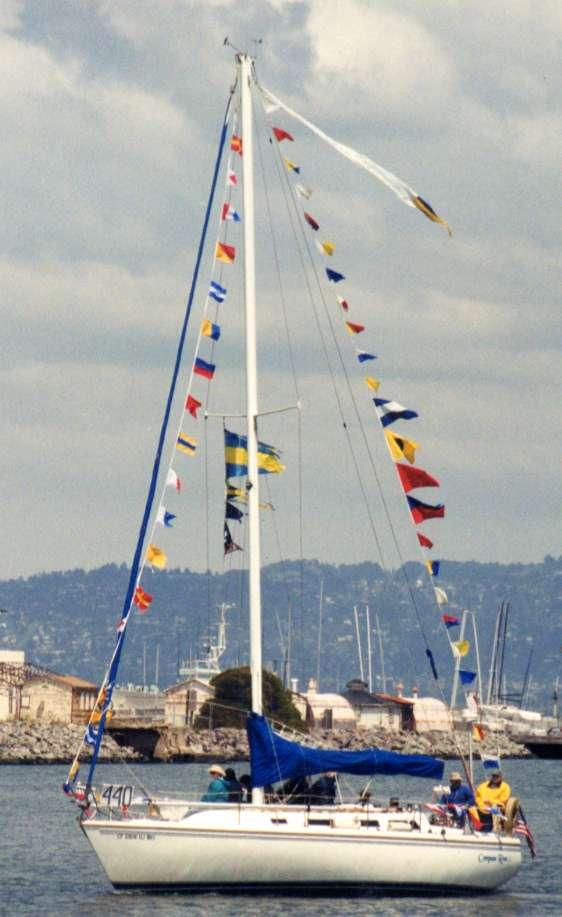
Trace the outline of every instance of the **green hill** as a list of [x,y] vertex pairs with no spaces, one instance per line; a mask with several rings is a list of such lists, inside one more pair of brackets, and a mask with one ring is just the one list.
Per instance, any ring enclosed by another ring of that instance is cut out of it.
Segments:
[[[380,624],[388,691],[401,679],[408,694],[415,682],[424,691],[435,693],[427,663],[423,630],[448,693],[451,681],[452,663],[444,629],[422,566],[413,562],[390,574],[371,562],[344,566],[295,561],[265,567],[263,577],[264,665],[282,675],[289,617],[291,621],[290,673],[304,683],[317,672],[320,583],[324,593],[320,662],[320,689],[337,690],[360,673],[353,610],[357,605],[360,617],[364,656],[366,652],[366,605],[370,610],[375,687],[382,688],[376,615]],[[0,583],[0,649],[22,648],[30,661],[99,682],[114,644],[116,623],[121,616],[128,575],[126,566],[109,565],[96,569],[48,573]],[[501,601],[511,602],[505,669],[507,690],[520,690],[532,648],[530,705],[549,709],[553,682],[560,673],[562,558],[546,557],[543,563],[507,565],[444,561],[439,582],[451,600],[445,611],[469,609],[476,614],[483,673],[487,677],[496,611]],[[201,655],[205,640],[216,625],[218,604],[228,602],[228,644],[222,667],[248,664],[246,577],[238,572],[208,575],[179,570],[144,574],[143,587],[155,595],[148,614],[135,614],[128,631],[120,675],[121,682],[142,683],[144,657],[148,682],[154,682],[156,653],[158,646],[160,687],[176,681],[179,661],[191,655]],[[473,654],[466,659],[463,667],[474,668]]]

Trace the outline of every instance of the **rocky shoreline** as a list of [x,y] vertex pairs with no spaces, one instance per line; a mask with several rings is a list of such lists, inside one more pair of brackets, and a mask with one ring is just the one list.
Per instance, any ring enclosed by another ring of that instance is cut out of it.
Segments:
[[[157,741],[150,753],[127,746],[120,746],[110,734],[105,734],[99,758],[101,762],[137,761],[171,762],[216,760],[220,762],[248,760],[248,747],[245,730],[223,728],[203,731],[168,726],[159,728]],[[0,724],[0,764],[51,764],[72,762],[84,731],[84,726],[13,721]],[[427,733],[422,735],[408,732],[394,733],[379,729],[357,731],[341,730],[331,731],[315,730],[311,736],[317,746],[353,750],[376,747],[409,754],[426,754],[445,759],[458,758],[458,748],[464,756],[468,754],[468,737],[464,734]],[[530,757],[530,753],[525,747],[505,736],[499,738],[499,751],[502,759]],[[494,735],[493,739],[476,744],[475,751],[494,754],[498,752],[498,738]],[[85,749],[81,757],[86,761],[90,755],[89,749]]]
[[[0,722],[0,764],[50,764],[69,763],[73,761],[84,733],[84,726],[69,724],[34,723],[21,721]],[[132,748],[121,748],[114,739],[106,734],[100,750],[99,760],[106,763],[113,762],[143,760],[142,756]],[[91,752],[87,748],[80,756],[80,760],[89,760]]]

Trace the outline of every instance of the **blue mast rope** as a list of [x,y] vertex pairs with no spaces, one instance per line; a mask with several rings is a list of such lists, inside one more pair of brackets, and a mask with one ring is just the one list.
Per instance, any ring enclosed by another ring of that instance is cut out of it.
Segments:
[[[137,580],[147,528],[152,510],[163,449],[183,353],[184,346],[204,248],[225,142],[228,125],[228,116],[232,98],[232,91],[226,107],[219,143],[211,186],[187,303],[178,346],[175,364],[162,423],[144,512],[140,528],[123,609],[122,618],[126,617],[130,609]],[[105,728],[106,716],[110,704],[125,637],[125,630],[120,635],[121,639],[110,668],[106,685],[106,694],[103,701],[103,708],[95,740],[87,781],[87,789],[91,787],[94,773]]]

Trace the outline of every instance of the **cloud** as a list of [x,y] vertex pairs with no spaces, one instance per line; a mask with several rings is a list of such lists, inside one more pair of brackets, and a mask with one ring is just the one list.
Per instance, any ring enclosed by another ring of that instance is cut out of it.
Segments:
[[328,6],[319,0],[313,0],[307,22],[313,57],[314,97],[332,110],[344,103],[356,111],[368,98],[373,111],[400,118],[408,117],[421,121],[443,105],[455,87],[455,64],[445,46],[414,17],[384,4],[372,5],[361,0],[338,0]]
[[[419,461],[442,481],[448,512],[444,525],[449,556],[512,559],[539,557],[551,547],[559,447],[559,365],[558,200],[560,108],[559,3],[516,0],[504,8],[477,0],[468,18],[461,3],[368,3],[357,0],[255,3],[127,0],[69,5],[63,18],[45,3],[4,3],[0,17],[0,109],[2,124],[3,219],[0,228],[0,308],[3,338],[2,392],[3,502],[11,551],[4,568],[10,573],[128,559],[150,467],[233,70],[233,49],[221,46],[224,35],[243,48],[262,37],[257,68],[266,85],[322,128],[402,176],[453,223],[453,240],[372,180],[296,129],[295,155],[315,193],[308,207],[336,247],[332,265],[347,275],[345,291],[356,319],[368,327],[359,344],[377,353],[381,392],[420,411],[414,435],[424,444]],[[288,262],[284,290],[299,366],[309,463],[305,469],[308,536],[306,552],[339,561],[372,555],[368,525],[363,515],[350,542],[326,524],[326,495],[340,488],[347,505],[360,505],[332,382],[342,391],[343,415],[356,433],[358,422],[313,275],[309,271],[335,376],[326,371],[314,316],[301,280],[300,253],[284,224],[284,194],[273,192],[268,141],[261,147],[274,225],[259,217],[258,239],[266,243],[258,264],[262,379],[259,401],[269,409],[296,400],[284,338],[276,260]],[[237,264],[226,281],[230,289],[210,410],[233,409],[243,403],[243,387],[231,367],[241,348]],[[314,262],[367,436],[378,434],[351,342],[341,326],[334,288],[324,288],[323,263]],[[291,413],[262,420],[264,431],[287,454],[290,502],[296,477]],[[186,468],[189,517],[204,508],[203,462]],[[204,567],[198,545],[182,543],[177,556]],[[223,487],[219,441],[208,472]],[[391,489],[394,471],[383,450],[376,456]],[[196,310],[214,265],[205,256]],[[214,510],[220,563],[221,492]],[[325,474],[321,469],[337,438],[337,460]],[[517,535],[522,513],[527,513],[528,544]],[[189,362],[200,313],[195,313],[188,344]],[[212,245],[218,227],[215,211],[209,230]],[[289,539],[291,523],[275,517]],[[368,488],[378,518],[383,510]]]

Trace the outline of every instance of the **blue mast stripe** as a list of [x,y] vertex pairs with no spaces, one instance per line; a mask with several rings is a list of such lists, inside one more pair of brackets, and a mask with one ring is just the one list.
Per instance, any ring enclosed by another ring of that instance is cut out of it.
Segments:
[[[144,542],[154,499],[162,454],[182,356],[204,248],[228,127],[228,117],[232,96],[230,95],[226,108],[219,143],[212,182],[194,270],[183,322],[167,401],[162,423],[144,512],[140,528],[123,609],[122,617],[125,618],[131,606],[141,560]],[[120,639],[110,667],[107,679],[107,693],[93,751],[87,779],[87,788],[91,786],[105,727],[107,709],[110,703],[121,654],[124,643],[125,630],[119,634]]]

